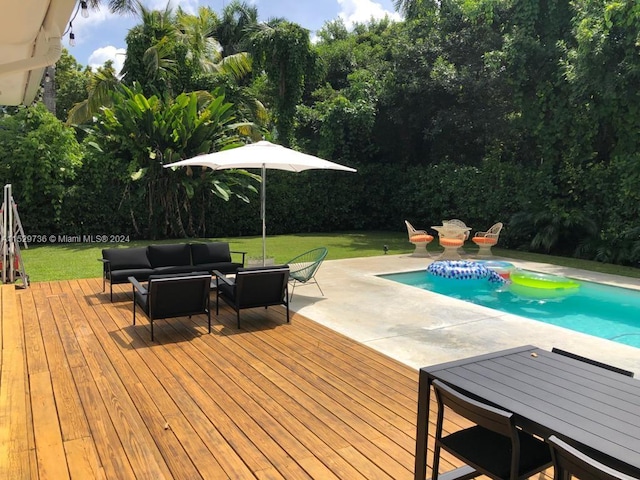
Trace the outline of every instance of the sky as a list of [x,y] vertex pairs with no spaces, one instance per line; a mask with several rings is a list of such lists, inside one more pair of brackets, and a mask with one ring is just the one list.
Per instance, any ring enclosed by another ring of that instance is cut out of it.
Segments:
[[[372,18],[379,19],[387,16],[394,20],[401,20],[400,16],[394,9],[392,0],[244,0],[249,4],[257,7],[260,21],[265,21],[274,17],[284,18],[310,30],[312,40],[316,32],[328,21],[342,18],[349,29],[353,24],[366,22]],[[126,49],[125,37],[128,31],[139,22],[135,16],[111,14],[105,4],[100,10],[90,10],[88,19],[78,14],[72,21],[70,30],[74,33],[76,45],[70,47],[68,31],[63,40],[63,45],[79,63],[95,68],[112,59],[118,72],[124,61]],[[232,0],[170,0],[171,8],[182,7],[186,12],[195,13],[200,6],[208,6],[218,13]],[[142,2],[147,8],[164,10],[168,0],[147,0]]]

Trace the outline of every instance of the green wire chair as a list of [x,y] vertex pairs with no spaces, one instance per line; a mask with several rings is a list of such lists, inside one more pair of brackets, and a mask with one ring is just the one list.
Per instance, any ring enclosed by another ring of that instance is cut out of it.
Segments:
[[308,284],[315,283],[323,297],[324,294],[315,277],[316,272],[327,255],[328,249],[324,247],[319,247],[306,252],[292,259],[288,263],[290,270],[289,277],[289,281],[292,285],[289,300],[292,299],[296,283]]

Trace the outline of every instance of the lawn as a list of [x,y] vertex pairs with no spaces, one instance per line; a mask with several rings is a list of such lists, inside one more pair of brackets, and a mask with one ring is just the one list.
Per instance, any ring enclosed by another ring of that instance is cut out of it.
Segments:
[[[104,248],[142,246],[152,243],[172,243],[214,240],[230,242],[231,250],[247,252],[248,257],[262,258],[262,238],[258,236],[230,238],[173,240],[169,241],[139,241],[118,244],[100,243],[78,243],[30,245],[28,249],[22,251],[26,271],[31,282],[62,280],[81,278],[96,278],[102,275],[102,267],[98,259],[102,257],[101,250]],[[329,249],[328,260],[346,258],[375,256],[384,254],[384,245],[388,245],[388,254],[407,254],[412,252],[414,248],[407,240],[406,232],[347,232],[343,233],[267,236],[267,256],[274,258],[276,263],[284,263],[295,256],[313,248],[324,246]],[[640,278],[640,269],[582,260],[494,248],[495,255],[509,258],[547,263],[593,271]],[[435,241],[428,247],[431,252],[441,251]],[[470,253],[478,249],[470,243],[465,247]]]

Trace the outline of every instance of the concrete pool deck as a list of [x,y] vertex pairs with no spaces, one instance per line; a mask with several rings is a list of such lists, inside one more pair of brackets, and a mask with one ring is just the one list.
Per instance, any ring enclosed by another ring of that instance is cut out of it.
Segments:
[[[414,257],[407,254],[325,261],[316,276],[325,296],[323,297],[315,285],[297,286],[291,305],[292,310],[417,369],[421,367],[498,350],[529,344],[550,350],[554,346],[635,372],[640,376],[640,349],[518,316],[505,313],[377,277],[382,274],[425,269],[435,259]],[[523,268],[640,290],[640,279],[598,273],[545,264],[499,258]]]

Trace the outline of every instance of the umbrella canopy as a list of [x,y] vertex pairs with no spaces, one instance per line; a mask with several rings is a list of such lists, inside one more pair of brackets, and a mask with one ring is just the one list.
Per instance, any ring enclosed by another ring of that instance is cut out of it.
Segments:
[[193,158],[165,165],[165,168],[172,167],[197,166],[206,167],[216,170],[225,169],[248,169],[257,168],[261,169],[262,182],[261,191],[261,207],[263,250],[263,265],[266,257],[266,222],[265,217],[266,195],[266,169],[273,169],[297,172],[312,169],[326,169],[356,172],[355,169],[332,162],[265,141],[260,141],[255,143],[236,148],[218,152],[201,155]]

